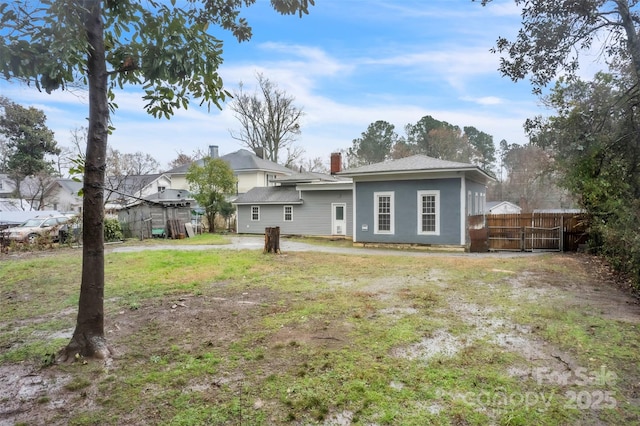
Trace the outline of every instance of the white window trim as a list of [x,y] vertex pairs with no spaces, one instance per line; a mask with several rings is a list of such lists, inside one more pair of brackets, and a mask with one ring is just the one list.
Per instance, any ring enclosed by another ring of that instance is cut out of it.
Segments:
[[[440,203],[440,190],[425,190],[423,191],[417,191],[417,231],[418,235],[440,235],[440,218],[441,214]],[[422,231],[422,196],[435,196],[435,231]]]
[[[259,222],[260,220],[260,206],[251,206],[250,209],[250,220],[253,222]],[[254,209],[254,208],[257,209],[257,214],[258,218],[256,219],[254,219],[254,213],[253,215]]]
[[[394,197],[394,192],[389,191],[387,192],[374,192],[374,234],[378,234],[393,235],[395,232],[395,216],[394,212],[395,208]],[[379,197],[390,197],[390,230],[379,230]]]
[[[291,205],[287,205],[283,206],[283,221],[286,222],[292,222],[293,220],[293,206]],[[290,215],[291,217],[288,221],[287,218],[287,208],[290,208]]]

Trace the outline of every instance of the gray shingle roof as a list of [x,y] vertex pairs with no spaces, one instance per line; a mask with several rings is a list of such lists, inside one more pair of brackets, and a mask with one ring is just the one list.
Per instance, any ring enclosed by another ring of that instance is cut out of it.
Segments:
[[298,204],[302,203],[298,191],[293,187],[277,186],[275,187],[256,187],[241,195],[233,202],[236,204]]
[[323,173],[311,172],[304,172],[302,173],[294,173],[289,176],[279,177],[273,180],[273,182],[288,183],[290,184],[295,183],[328,182],[348,182],[351,180],[348,178]]
[[[219,157],[225,161],[226,161],[234,172],[261,170],[278,172],[287,174],[291,174],[292,170],[269,160],[263,159],[251,152],[245,149],[242,149]],[[191,164],[190,164],[177,167],[166,172],[168,174],[177,174],[186,173]],[[200,159],[194,162],[200,166],[204,165],[204,159]]]
[[77,195],[79,191],[83,188],[83,184],[82,182],[78,182],[72,179],[57,179],[56,182],[60,185],[62,189],[71,194]]
[[194,199],[190,192],[185,190],[171,189],[166,189],[163,191],[155,193],[143,198],[146,200],[153,201],[176,201],[181,200],[194,201]]
[[368,174],[395,172],[402,172],[440,170],[448,170],[457,169],[464,170],[479,169],[474,165],[467,163],[456,162],[438,159],[422,155],[414,155],[412,156],[403,158],[396,160],[382,162],[346,170],[338,174],[347,176],[351,175]]

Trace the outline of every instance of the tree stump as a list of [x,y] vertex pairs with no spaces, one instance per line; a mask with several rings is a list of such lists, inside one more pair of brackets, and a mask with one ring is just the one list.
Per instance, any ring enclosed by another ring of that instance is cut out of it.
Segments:
[[280,227],[265,227],[265,243],[263,253],[276,253],[274,254],[280,253],[280,246],[279,242],[280,234]]

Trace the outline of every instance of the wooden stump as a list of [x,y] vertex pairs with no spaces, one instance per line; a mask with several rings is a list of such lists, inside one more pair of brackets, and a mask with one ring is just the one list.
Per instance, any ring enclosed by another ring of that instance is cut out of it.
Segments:
[[279,242],[280,234],[280,227],[265,227],[265,243],[263,253],[280,253],[280,246]]

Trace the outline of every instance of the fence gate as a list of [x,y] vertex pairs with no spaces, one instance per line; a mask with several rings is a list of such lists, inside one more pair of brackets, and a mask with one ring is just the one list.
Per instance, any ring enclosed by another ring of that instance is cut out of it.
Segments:
[[[469,217],[468,227],[471,244],[470,251],[474,252],[485,251],[576,251],[579,244],[586,242],[586,221],[583,215],[550,213],[526,213],[524,214],[516,214],[476,216]],[[483,238],[487,243],[482,243]]]

